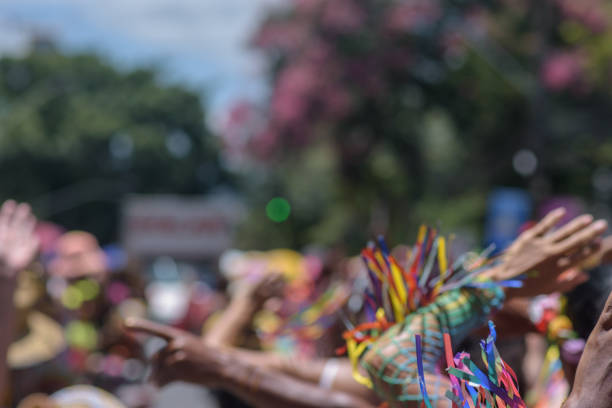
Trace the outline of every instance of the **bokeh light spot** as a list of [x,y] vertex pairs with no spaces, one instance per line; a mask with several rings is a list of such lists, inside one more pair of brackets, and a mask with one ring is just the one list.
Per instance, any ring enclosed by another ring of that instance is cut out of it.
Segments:
[[76,287],[78,288],[81,293],[82,297],[84,301],[88,301],[92,300],[98,296],[100,289],[98,283],[90,279],[86,279],[80,281],[76,283]]
[[61,299],[62,303],[66,308],[74,310],[79,308],[84,300],[81,291],[77,287],[73,286],[68,286],[64,292]]
[[513,160],[513,166],[515,171],[519,174],[525,177],[531,176],[535,173],[538,164],[538,160],[534,152],[530,150],[526,149],[522,149],[515,153]]
[[91,323],[79,321],[71,321],[66,327],[65,332],[66,338],[69,344],[74,347],[77,348],[89,350],[96,348],[98,339],[98,335],[96,329]]
[[285,198],[277,197],[270,200],[266,206],[266,213],[269,219],[275,222],[282,222],[286,220],[289,216],[291,211],[291,207],[289,203]]

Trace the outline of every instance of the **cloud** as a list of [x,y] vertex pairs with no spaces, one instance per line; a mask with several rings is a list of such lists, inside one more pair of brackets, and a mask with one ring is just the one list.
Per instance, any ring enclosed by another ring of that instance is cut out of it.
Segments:
[[31,37],[31,33],[23,26],[14,22],[9,21],[0,18],[0,55],[7,55],[5,54],[13,55],[22,53],[27,47]]
[[[267,8],[281,3],[280,0],[180,0],[107,0],[102,3],[96,0],[89,0],[87,8],[92,19],[97,19],[107,27],[144,42],[154,43],[160,46],[196,54],[205,53],[214,55],[217,59],[230,65],[245,66],[244,49],[250,37]],[[84,4],[78,0],[64,0],[77,4]]]
[[[120,63],[130,65],[154,62],[162,65],[170,77],[197,84],[213,85],[213,104],[223,105],[233,98],[238,98],[240,91],[253,94],[246,96],[255,97],[264,91],[263,64],[258,55],[247,49],[248,41],[263,17],[270,8],[286,4],[287,0],[57,0],[1,0],[0,5],[0,20],[23,21],[53,33],[61,44],[78,49],[91,48],[110,56]],[[23,41],[20,29],[7,29],[4,24],[0,24],[0,50],[23,47]]]

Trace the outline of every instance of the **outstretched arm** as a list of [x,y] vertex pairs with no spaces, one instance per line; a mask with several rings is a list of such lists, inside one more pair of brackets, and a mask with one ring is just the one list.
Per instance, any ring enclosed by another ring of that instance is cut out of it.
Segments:
[[0,377],[0,395],[6,395],[9,390],[9,369],[7,365],[7,353],[14,336],[15,312],[13,297],[16,286],[16,276],[32,262],[38,247],[38,241],[34,235],[35,219],[28,204],[18,204],[10,199],[4,203],[0,210],[0,329]]
[[189,333],[141,319],[128,319],[124,324],[129,331],[144,333],[164,338],[168,343],[153,359],[154,379],[158,384],[163,385],[173,381],[186,381],[206,386],[224,389],[231,392],[257,407],[278,408],[289,406],[299,408],[371,408],[375,406],[360,398],[346,393],[325,389],[311,383],[297,379],[268,367],[258,365],[241,357],[240,353],[235,353],[232,349],[212,347]]
[[374,408],[374,405],[358,397],[348,393],[323,388],[315,384],[295,378],[280,372],[254,366],[250,366],[240,362],[240,360],[235,360],[229,365],[233,368],[226,375],[228,379],[228,389],[246,401],[258,407],[267,407],[278,408],[291,406],[301,408]]
[[240,349],[231,349],[232,354],[242,360],[254,366],[269,369],[283,373],[294,379],[332,390],[347,393],[375,404],[380,402],[374,391],[357,382],[352,375],[352,367],[348,358],[310,359],[303,359],[281,355],[273,352],[265,352]]

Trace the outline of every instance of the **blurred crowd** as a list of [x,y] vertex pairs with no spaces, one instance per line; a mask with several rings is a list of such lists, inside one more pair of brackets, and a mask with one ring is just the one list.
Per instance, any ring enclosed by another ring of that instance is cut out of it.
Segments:
[[[612,241],[606,221],[612,219],[612,147],[611,128],[612,4],[601,0],[499,1],[477,0],[246,0],[223,2],[135,2],[118,7],[71,0],[56,2],[14,0],[0,6],[0,20],[10,27],[7,41],[0,38],[0,171],[2,196],[29,200],[0,203],[0,405],[23,408],[112,407],[238,407],[537,408],[612,407],[610,383],[612,311]],[[20,38],[32,23],[31,44],[13,55],[2,52],[13,31]],[[160,67],[136,67],[156,47]],[[123,24],[117,24],[94,7],[119,10]],[[207,76],[205,89],[188,78]],[[57,35],[41,27],[56,20]],[[249,32],[232,29],[239,20]]]
[[[102,247],[91,233],[65,230],[35,218],[28,204],[5,201],[0,212],[0,284],[2,311],[0,350],[5,354],[0,375],[4,404],[24,408],[47,407],[149,407],[159,403],[159,388],[175,382],[190,383],[209,390],[196,405],[228,407],[399,407],[436,406],[538,407],[611,406],[606,380],[610,357],[607,331],[612,328],[611,301],[606,302],[612,287],[607,264],[612,261],[612,239],[604,236],[608,223],[583,214],[563,224],[565,209],[554,209],[538,222],[529,223],[505,251],[492,257],[489,250],[455,255],[447,249],[454,244],[433,228],[421,227],[415,245],[400,244],[390,251],[382,238],[352,258],[338,251],[311,250],[304,253],[281,249],[266,252],[227,250],[219,259],[220,284],[212,288],[196,274],[180,270],[171,258],[157,259],[148,272],[116,246]],[[483,354],[483,363],[475,363],[469,356]],[[179,398],[169,404],[187,405]],[[469,351],[454,355],[456,349]]]

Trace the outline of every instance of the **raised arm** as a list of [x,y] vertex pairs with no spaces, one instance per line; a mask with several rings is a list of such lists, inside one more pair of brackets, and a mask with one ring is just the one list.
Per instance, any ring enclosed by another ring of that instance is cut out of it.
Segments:
[[14,201],[10,200],[4,203],[0,210],[0,311],[0,326],[3,330],[0,330],[0,390],[3,397],[9,390],[9,370],[7,364],[7,351],[14,337],[15,309],[13,297],[16,286],[16,276],[32,262],[37,252],[38,242],[34,234],[34,229],[36,221],[28,204],[18,204]]
[[606,408],[612,406],[612,383],[609,378],[612,373],[612,292],[608,298],[596,325],[588,339],[578,366],[572,390],[563,408]]
[[279,294],[283,286],[283,281],[280,275],[272,273],[264,277],[258,282],[252,285],[247,286],[233,296],[230,303],[217,319],[214,325],[204,334],[204,341],[211,346],[232,346],[236,345],[237,339],[243,331],[252,321],[254,315],[268,298]]
[[[603,220],[595,221],[591,215],[584,215],[577,217],[559,229],[553,230],[565,213],[563,209],[557,209],[546,215],[539,223],[521,234],[503,254],[499,265],[491,269],[489,276],[495,280],[513,279],[521,275],[527,274],[527,278],[522,288],[508,290],[508,296],[531,296],[550,293],[556,291],[567,292],[583,281],[581,274],[570,274],[565,272],[572,268],[581,266],[600,254],[601,245],[598,240],[607,228],[607,223]],[[612,244],[606,241],[606,245]]]

